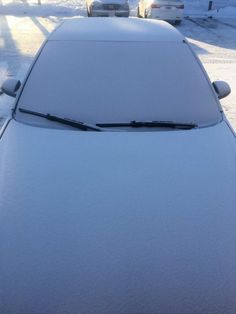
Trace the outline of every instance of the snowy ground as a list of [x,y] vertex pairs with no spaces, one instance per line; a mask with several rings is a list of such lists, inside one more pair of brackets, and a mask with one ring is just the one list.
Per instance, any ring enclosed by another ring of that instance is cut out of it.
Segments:
[[202,62],[211,80],[211,81],[218,80],[225,80],[230,84],[232,92],[229,96],[221,100],[226,115],[235,131],[236,129],[236,19],[230,19],[186,19],[180,27],[177,28],[188,38],[192,45],[192,46]]
[[[42,6],[37,5],[37,0],[0,0],[0,85],[6,77],[14,77],[23,78],[35,54],[43,41],[63,18],[68,18],[75,15],[84,16],[86,15],[85,3],[80,0],[50,0],[41,0]],[[236,131],[236,24],[236,8],[230,6],[221,8],[212,12],[214,19],[206,18],[209,14],[206,7],[206,1],[197,0],[195,1],[189,0],[185,2],[186,6],[185,18],[182,24],[178,28],[188,39],[203,63],[209,75],[211,80],[225,80],[231,85],[232,93],[222,103],[227,116]],[[12,98],[1,94],[0,99],[0,119],[6,117],[10,112],[12,102]],[[134,16],[136,12],[137,1],[131,0],[132,12]],[[233,4],[233,0],[220,0],[222,4]]]
[[[86,12],[85,4],[85,0],[0,0],[0,15],[16,15],[20,16],[24,15],[37,16],[59,16],[72,16],[79,15],[84,16]],[[210,14],[214,16],[235,17],[236,15],[236,0],[213,0],[212,12],[211,10]],[[208,10],[209,0],[182,0],[185,4],[185,15],[198,16],[208,16],[209,14]],[[129,0],[130,5],[132,13],[132,15],[136,14],[136,11],[138,0]],[[40,1],[42,5],[37,5]]]

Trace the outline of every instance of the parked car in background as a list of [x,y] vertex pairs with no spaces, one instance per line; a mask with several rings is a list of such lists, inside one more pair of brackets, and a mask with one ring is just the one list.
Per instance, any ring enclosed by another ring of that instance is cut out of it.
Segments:
[[39,52],[24,82],[13,79],[7,80],[2,87],[3,92],[17,98],[12,116],[0,131],[0,312],[30,314],[75,314],[192,313],[236,313],[236,192],[236,137],[223,113],[219,100],[229,94],[230,89],[226,82],[216,81],[212,85],[205,71],[186,40],[174,27],[163,21],[137,19],[81,18],[66,21],[52,33]]
[[110,17],[114,16],[121,17],[128,17],[129,15],[129,4],[128,0],[86,0],[87,12],[88,16],[91,17]]
[[177,24],[180,24],[183,17],[184,9],[184,4],[182,1],[176,0],[139,0],[137,12],[138,17],[149,18],[159,19],[167,21],[174,22]]

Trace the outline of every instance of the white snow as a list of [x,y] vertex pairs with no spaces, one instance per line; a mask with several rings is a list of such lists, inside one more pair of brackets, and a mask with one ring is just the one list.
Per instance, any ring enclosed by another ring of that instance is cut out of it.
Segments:
[[[86,16],[85,0],[41,0],[42,5],[38,5],[36,0],[0,0],[0,84],[8,77],[12,77],[23,78],[42,42],[61,20],[73,16]],[[182,25],[178,28],[190,41],[195,51],[198,55],[212,80],[225,80],[231,85],[232,93],[226,98],[221,101],[226,114],[236,131],[236,73],[235,69],[236,65],[236,0],[218,0],[213,1],[213,11],[207,11],[208,7],[208,1],[204,0],[185,0],[185,16],[190,18],[183,21]],[[9,115],[11,111],[10,107],[14,100],[6,95],[0,95],[0,119]],[[131,6],[131,15],[136,15],[137,0],[130,0]],[[212,15],[213,19],[207,19],[205,18]]]
[[221,17],[235,18],[236,16],[236,7],[229,6],[231,7],[227,7],[216,10],[213,11],[212,16],[220,18]]
[[85,8],[84,1],[69,0],[71,1],[65,0],[41,0],[42,5],[38,5],[38,0],[25,0],[19,1],[15,0],[0,0],[0,14],[5,15],[20,15],[43,16],[72,16],[77,15],[84,14]]
[[[228,313],[229,306],[236,310],[235,293],[236,289],[235,244],[236,233],[235,222],[236,187],[235,164],[235,139],[223,122],[214,127],[187,131],[151,133],[119,132],[81,132],[41,129],[24,125],[13,121],[1,142],[0,167],[1,234],[1,291],[1,313],[43,314],[64,313],[90,313],[119,313],[124,309],[123,313],[157,313],[161,309],[160,313],[194,313],[196,308],[202,313]],[[26,311],[21,312],[24,303]]]
[[[86,14],[85,0],[41,0],[41,5],[37,4],[39,0],[0,0],[0,15],[15,15],[48,16],[82,16]],[[212,10],[214,11],[208,12],[209,0],[185,0],[185,15],[189,15],[200,16],[204,15],[206,16],[210,15],[219,16],[226,16],[235,17],[236,15],[235,6],[236,8],[236,0],[214,0]],[[130,0],[131,14],[136,16],[136,11],[138,0]]]

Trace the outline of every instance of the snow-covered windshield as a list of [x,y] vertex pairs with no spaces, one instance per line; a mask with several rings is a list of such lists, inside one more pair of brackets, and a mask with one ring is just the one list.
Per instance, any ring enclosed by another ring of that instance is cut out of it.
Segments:
[[[56,115],[93,124],[105,122],[151,121],[156,120],[192,123],[199,125],[207,125],[216,123],[221,120],[221,114],[217,102],[206,78],[201,68],[187,45],[181,42],[131,42],[71,41],[51,41],[47,42],[30,75],[18,102],[18,107]],[[17,119],[47,126],[52,122],[36,117],[17,112]]]

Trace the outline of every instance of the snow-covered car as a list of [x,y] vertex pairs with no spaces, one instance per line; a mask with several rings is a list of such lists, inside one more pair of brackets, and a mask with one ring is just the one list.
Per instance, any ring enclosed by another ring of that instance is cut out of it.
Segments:
[[137,12],[137,17],[150,18],[159,19],[167,21],[174,22],[177,24],[180,24],[183,18],[184,10],[184,4],[182,1],[176,0],[139,0]]
[[110,17],[114,16],[119,17],[129,17],[129,1],[127,0],[86,0],[87,11],[87,15],[90,17]]
[[24,82],[12,79],[3,83],[2,90],[9,95],[17,96],[13,114],[1,130],[0,149],[0,282],[1,292],[0,305],[1,313],[47,314],[82,313],[102,314],[107,313],[236,313],[236,192],[236,137],[224,115],[219,100],[230,93],[229,85],[221,81],[212,83],[186,40],[174,27],[163,21],[132,19],[85,18],[68,20],[52,33],[39,52]]

